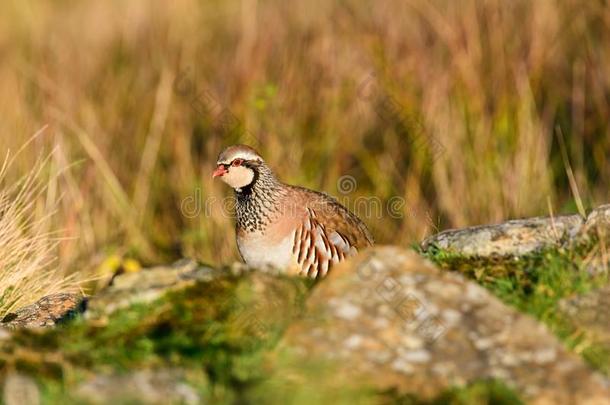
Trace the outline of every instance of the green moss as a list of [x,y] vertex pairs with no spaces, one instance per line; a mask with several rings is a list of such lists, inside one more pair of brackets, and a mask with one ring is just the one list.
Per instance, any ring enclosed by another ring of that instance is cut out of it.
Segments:
[[[306,289],[302,280],[280,277],[266,279],[263,290],[255,290],[252,286],[256,281],[256,277],[224,278],[213,283],[201,283],[180,292],[173,292],[150,304],[137,304],[114,313],[103,321],[79,319],[69,325],[41,333],[27,330],[17,332],[10,342],[2,346],[0,357],[8,366],[49,381],[63,381],[68,371],[73,375],[82,369],[82,376],[95,372],[123,372],[144,368],[204,369],[213,386],[225,386],[234,391],[263,379],[262,353],[272,347],[289,321],[300,312]],[[281,311],[272,308],[281,306]]]
[[[119,374],[141,369],[179,369],[190,375],[187,383],[198,391],[202,397],[215,403],[255,402],[304,404],[311,403],[363,404],[374,403],[433,404],[520,404],[516,395],[498,381],[481,381],[463,388],[450,389],[431,401],[423,402],[414,395],[409,396],[375,392],[364,382],[340,381],[330,364],[291,364],[285,359],[269,362],[280,355],[272,351],[285,328],[301,311],[311,282],[303,279],[250,274],[242,277],[227,277],[211,283],[200,283],[181,291],[172,292],[149,304],[135,304],[98,320],[77,319],[62,327],[44,332],[18,331],[11,340],[3,343],[0,349],[0,360],[4,370],[15,369],[35,377],[41,385],[44,404],[78,403],[72,391],[77,384],[96,374]],[[509,259],[486,260],[463,257],[436,249],[425,254],[442,268],[459,271],[483,285],[506,302],[541,319],[571,347],[579,347],[585,359],[596,368],[607,372],[609,352],[593,343],[584,345],[586,337],[558,313],[557,304],[560,299],[571,294],[584,292],[603,282],[579,270],[588,250],[550,250],[517,260]]]
[[245,397],[251,403],[307,405],[312,403],[353,405],[360,404],[378,404],[431,405],[450,404],[454,405],[503,404],[522,404],[517,394],[500,381],[494,380],[480,380],[463,387],[453,387],[445,390],[432,399],[422,400],[416,393],[408,394],[400,393],[396,390],[380,391],[370,386],[369,381],[363,377],[346,376],[339,370],[339,366],[329,361],[312,358],[293,357],[289,349],[274,352],[272,369],[269,371],[268,378],[250,389]]
[[608,282],[607,275],[591,275],[585,269],[586,263],[595,252],[597,240],[565,248],[548,249],[524,257],[514,258],[482,258],[465,256],[446,251],[435,247],[422,254],[437,264],[440,268],[459,272],[479,283],[508,304],[523,312],[533,315],[548,326],[571,349],[577,348],[587,362],[600,371],[608,373],[610,358],[608,351],[596,345],[594,341],[590,340],[587,332],[578,328],[559,311],[559,302],[564,298],[577,294],[583,294]]
[[403,405],[485,405],[491,404],[498,405],[515,405],[523,403],[513,390],[500,381],[494,380],[484,380],[475,382],[464,387],[448,389],[432,400],[423,401],[419,399],[414,395],[402,396],[391,402]]

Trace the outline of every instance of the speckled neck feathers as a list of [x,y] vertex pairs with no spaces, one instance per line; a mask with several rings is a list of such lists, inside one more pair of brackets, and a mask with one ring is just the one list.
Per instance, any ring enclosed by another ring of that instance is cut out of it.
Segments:
[[264,163],[260,163],[251,167],[255,174],[252,183],[246,187],[236,190],[237,203],[236,207],[237,225],[238,229],[248,232],[254,232],[258,231],[264,233],[267,227],[278,215],[281,207],[283,197],[286,195],[286,186],[278,180],[270,169]]

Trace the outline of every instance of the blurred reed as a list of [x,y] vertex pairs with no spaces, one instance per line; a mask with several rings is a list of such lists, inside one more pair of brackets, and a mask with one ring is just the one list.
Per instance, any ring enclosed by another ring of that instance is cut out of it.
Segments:
[[[50,128],[34,142],[31,153],[39,154],[54,148],[53,163],[60,170],[77,161],[56,186],[63,194],[57,216],[71,239],[60,246],[61,265],[72,268],[94,267],[109,254],[131,255],[145,262],[167,261],[183,254],[216,263],[237,259],[231,220],[217,204],[195,216],[183,214],[183,201],[196,195],[203,207],[207,198],[228,195],[231,191],[212,182],[210,174],[219,150],[238,140],[255,144],[283,179],[338,195],[336,180],[344,175],[354,176],[358,185],[348,197],[375,196],[384,201],[404,197],[403,215],[364,218],[380,242],[409,244],[438,229],[548,213],[548,200],[557,212],[576,212],[572,185],[578,188],[584,207],[608,201],[607,179],[610,174],[610,8],[601,1],[551,0],[535,1],[472,0],[340,1],[293,2],[244,0],[226,2],[115,0],[72,2],[5,1],[0,6],[0,149],[17,148],[45,123]],[[561,129],[573,177],[569,180],[556,134]],[[28,173],[32,160],[25,157],[14,163],[16,173]]]

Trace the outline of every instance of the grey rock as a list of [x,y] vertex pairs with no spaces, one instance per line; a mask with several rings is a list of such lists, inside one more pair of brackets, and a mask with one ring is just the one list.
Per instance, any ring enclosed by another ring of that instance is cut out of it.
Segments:
[[51,327],[83,311],[85,306],[84,298],[80,294],[62,293],[58,293],[44,297],[35,303],[8,314],[0,321],[2,326],[10,329],[21,328],[32,328]]
[[610,203],[599,207],[591,211],[587,217],[585,224],[581,230],[579,236],[586,239],[592,236],[596,236],[601,239],[604,239],[610,235]]
[[426,251],[435,246],[447,251],[467,256],[488,257],[522,256],[545,248],[561,246],[576,236],[580,231],[584,222],[580,215],[566,215],[554,217],[539,217],[527,219],[512,220],[498,225],[487,225],[455,230],[447,230],[429,237],[422,242],[421,246]]
[[297,357],[297,362],[312,359],[328,361],[349,379],[361,380],[382,391],[395,389],[400,393],[413,393],[423,398],[432,398],[449,387],[489,378],[500,378],[530,403],[567,404],[610,404],[608,380],[595,373],[577,356],[568,352],[558,340],[540,322],[507,306],[481,287],[455,273],[442,272],[413,252],[394,247],[375,247],[338,266],[331,275],[316,287],[309,299],[305,317],[289,328],[278,350],[286,350]]
[[563,299],[559,304],[560,309],[574,324],[588,332],[595,341],[605,346],[610,350],[610,284],[601,288],[592,291],[588,293]]
[[6,405],[37,405],[41,403],[39,389],[34,380],[27,376],[15,373],[11,373],[4,379],[3,394],[3,403]]
[[157,299],[169,291],[174,291],[186,288],[200,281],[209,282],[227,273],[207,266],[202,266],[191,260],[186,259],[177,262],[170,266],[160,266],[135,272],[121,274],[113,278],[111,285],[89,300],[85,316],[90,319],[103,317],[115,311],[137,303],[148,303]]
[[606,204],[592,210],[587,217],[584,225],[574,239],[575,244],[588,243],[594,242],[597,248],[592,251],[587,259],[585,270],[591,275],[597,275],[608,274],[610,267],[610,255],[607,253],[610,247],[610,204]]
[[73,395],[79,400],[89,404],[106,404],[114,402],[126,403],[151,404],[199,404],[203,402],[196,390],[184,382],[182,372],[171,370],[142,370],[121,375],[117,374],[109,375],[98,375],[83,383],[75,389]]

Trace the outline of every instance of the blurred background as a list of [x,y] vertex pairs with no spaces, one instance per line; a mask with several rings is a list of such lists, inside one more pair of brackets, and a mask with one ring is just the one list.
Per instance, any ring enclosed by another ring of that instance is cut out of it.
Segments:
[[[440,229],[495,222],[517,217],[579,212],[610,200],[607,180],[610,173],[610,7],[602,0],[481,0],[327,1],[287,2],[278,0],[204,1],[19,1],[0,2],[0,153],[21,151],[5,175],[2,188],[29,172],[40,158],[48,157],[44,170],[48,180],[37,215],[46,215],[52,206],[52,228],[62,230],[58,264],[64,269],[96,271],[110,258],[131,258],[145,264],[165,262],[187,255],[216,265],[238,259],[231,216],[222,199],[232,191],[211,179],[216,157],[225,146],[238,142],[256,146],[283,181],[326,191],[346,202],[375,197],[384,207],[392,203],[392,215],[368,215],[357,209],[380,243],[411,244]],[[339,178],[354,180],[347,189],[338,189]]]

